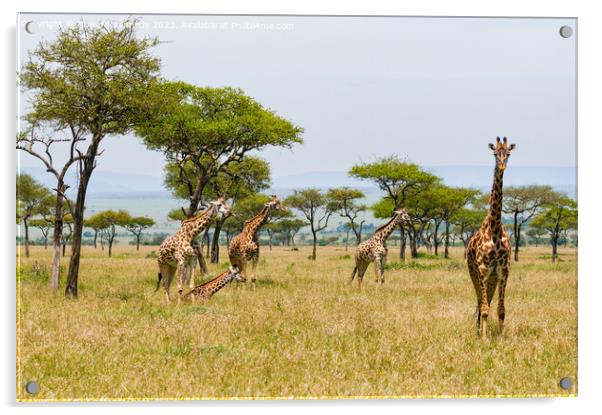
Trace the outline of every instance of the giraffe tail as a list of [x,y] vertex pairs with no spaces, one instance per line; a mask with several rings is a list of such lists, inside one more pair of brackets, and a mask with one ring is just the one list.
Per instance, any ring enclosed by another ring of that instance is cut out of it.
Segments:
[[351,279],[350,282],[352,282],[353,281],[355,276],[357,272],[357,266],[355,266],[353,270],[351,275]]
[[156,287],[155,292],[157,292],[159,290],[161,281],[162,279],[162,275],[160,271],[158,274],[158,278]]

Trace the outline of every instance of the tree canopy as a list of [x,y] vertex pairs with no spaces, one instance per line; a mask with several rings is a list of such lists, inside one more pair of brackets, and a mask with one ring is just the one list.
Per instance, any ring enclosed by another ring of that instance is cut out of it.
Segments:
[[250,151],[263,149],[267,146],[277,146],[289,148],[298,143],[302,143],[302,129],[245,94],[239,89],[227,87],[222,88],[200,87],[180,82],[165,82],[157,86],[160,95],[165,97],[162,110],[158,117],[148,117],[146,121],[136,126],[136,132],[150,149],[160,150],[164,153],[173,177],[178,177],[182,184],[178,191],[180,197],[185,195],[188,199],[187,217],[194,215],[207,196],[206,190],[211,181],[227,168],[231,163],[241,162]]

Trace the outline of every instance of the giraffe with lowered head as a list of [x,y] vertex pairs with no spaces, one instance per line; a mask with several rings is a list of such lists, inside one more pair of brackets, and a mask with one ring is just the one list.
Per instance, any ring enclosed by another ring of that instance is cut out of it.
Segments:
[[391,234],[401,221],[409,221],[410,218],[405,209],[399,209],[394,211],[394,215],[388,222],[377,229],[372,237],[358,245],[355,254],[355,267],[352,273],[350,282],[352,282],[356,274],[358,275],[358,287],[361,289],[363,277],[370,263],[375,262],[376,283],[380,280],[381,284],[384,284],[384,270],[387,258],[388,250],[386,241]]
[[285,211],[286,209],[274,194],[258,214],[245,222],[242,232],[231,240],[228,251],[229,257],[231,264],[239,269],[246,279],[247,262],[251,260],[252,270],[252,286],[255,290],[256,280],[256,270],[259,257],[259,245],[258,234],[261,226],[265,224],[269,218],[272,211],[275,210]]
[[209,225],[213,217],[218,213],[224,215],[228,214],[230,210],[226,203],[224,197],[220,198],[209,203],[209,207],[204,211],[196,216],[183,221],[180,228],[176,233],[165,240],[160,246],[158,252],[158,260],[159,270],[156,292],[159,288],[163,278],[166,302],[170,301],[169,289],[175,274],[178,272],[177,280],[178,298],[179,303],[182,297],[183,286],[189,284],[192,289],[194,286],[194,281],[191,277],[193,272],[196,259],[196,254],[192,244],[193,240]]
[[236,267],[230,267],[229,269],[213,279],[197,286],[185,295],[184,298],[199,299],[207,299],[214,295],[218,291],[233,280],[236,280],[240,282],[244,282],[245,278]]
[[499,285],[498,313],[499,323],[499,332],[502,333],[505,317],[505,291],[508,278],[511,249],[510,241],[501,220],[503,188],[503,176],[510,155],[516,144],[509,145],[506,136],[501,141],[498,136],[495,144],[488,144],[495,158],[495,164],[493,184],[489,200],[489,209],[481,227],[469,241],[467,245],[467,262],[471,279],[474,287],[477,298],[476,321],[477,329],[483,339],[487,337],[487,324],[491,302],[497,286]]

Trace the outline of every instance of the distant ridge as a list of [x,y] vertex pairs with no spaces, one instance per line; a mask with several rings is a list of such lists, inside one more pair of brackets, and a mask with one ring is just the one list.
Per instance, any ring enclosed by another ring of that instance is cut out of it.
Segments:
[[[127,194],[131,193],[152,195],[169,193],[163,185],[163,177],[129,173],[121,173],[98,170],[92,176],[89,188],[89,195],[100,194]],[[575,167],[549,166],[510,166],[504,175],[504,185],[509,186],[516,186],[534,184],[549,185],[559,190],[565,191],[574,196],[576,189],[576,171]],[[311,172],[277,177],[273,178],[271,189],[290,189],[309,187],[325,188],[345,186],[369,189],[374,189],[374,185],[368,181],[357,180],[349,177],[346,171],[331,171],[329,172]],[[443,178],[445,184],[452,186],[474,187],[480,189],[487,189],[491,185],[493,170],[492,166],[425,166],[426,169]],[[54,178],[42,168],[24,168],[23,172],[30,174],[43,184],[47,186],[54,186]],[[75,174],[70,174],[67,181],[72,184],[71,195],[75,192]]]

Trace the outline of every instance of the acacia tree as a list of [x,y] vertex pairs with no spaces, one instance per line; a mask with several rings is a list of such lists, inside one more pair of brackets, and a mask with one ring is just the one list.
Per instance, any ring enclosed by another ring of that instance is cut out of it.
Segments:
[[132,217],[126,222],[122,225],[126,230],[130,232],[135,236],[136,242],[136,250],[138,251],[139,249],[142,232],[147,229],[155,225],[155,221],[151,218],[141,216],[139,217]]
[[328,226],[328,222],[330,217],[333,212],[329,209],[332,205],[326,195],[315,188],[305,188],[307,189],[295,190],[293,194],[285,199],[284,204],[293,208],[301,212],[308,221],[313,238],[311,259],[316,260],[317,240],[317,234]]
[[545,230],[549,234],[552,247],[552,262],[556,262],[558,255],[558,243],[563,231],[570,229],[577,229],[577,217],[578,219],[577,203],[569,197],[563,196],[559,196],[556,200],[547,202],[544,207],[544,210],[534,217],[528,227],[532,228]]
[[358,219],[361,213],[365,212],[368,207],[364,204],[358,204],[357,200],[365,198],[365,194],[361,191],[347,187],[342,187],[340,188],[334,188],[329,190],[326,196],[331,202],[330,210],[334,212],[336,211],[340,216],[348,219],[349,230],[353,231],[356,239],[356,246],[361,242],[361,240],[363,225],[365,223],[365,219]]
[[[398,156],[394,155],[381,158],[371,163],[363,163],[352,167],[349,173],[351,176],[363,180],[369,180],[376,184],[386,195],[392,202],[391,207],[391,211],[385,215],[390,218],[394,210],[405,206],[407,199],[423,191],[430,186],[441,181],[438,177],[420,168],[417,164],[401,160]],[[405,259],[405,252],[406,240],[404,228],[405,224],[399,223],[400,235],[400,260]]]
[[451,217],[450,221],[454,226],[452,229],[453,233],[459,237],[464,246],[464,258],[466,258],[466,250],[467,244],[470,239],[478,230],[482,224],[483,220],[487,214],[487,210],[483,209],[474,209],[462,208],[455,212],[455,214]]
[[50,192],[47,188],[40,184],[31,176],[27,174],[18,174],[16,181],[17,219],[17,222],[23,223],[24,229],[25,251],[25,256],[29,258],[29,232],[30,220],[34,217],[40,215],[47,215],[51,209],[52,197]]
[[108,248],[108,256],[112,257],[112,248],[117,232],[117,226],[124,227],[130,223],[132,219],[128,212],[124,210],[104,210],[93,215],[90,219],[95,222],[99,223],[101,240],[102,238],[107,242]]
[[535,245],[537,248],[542,241],[542,237],[547,233],[544,229],[530,226],[527,229],[526,233],[528,237],[530,237],[535,243]]
[[513,220],[513,233],[515,246],[514,251],[514,261],[518,263],[522,226],[536,215],[546,203],[559,197],[557,193],[549,186],[529,185],[531,186],[509,187],[504,189],[503,200],[503,212],[512,216]]
[[278,227],[278,231],[284,236],[284,240],[287,246],[295,246],[294,237],[298,233],[300,229],[308,225],[306,221],[296,218],[284,218],[277,221]]
[[481,193],[478,190],[466,188],[455,188],[444,186],[438,186],[434,188],[434,192],[438,195],[438,200],[437,200],[440,216],[445,225],[444,244],[444,257],[449,259],[449,249],[450,227],[452,223],[452,219],[456,213],[465,207],[470,202]]
[[42,217],[42,218],[30,220],[30,226],[39,229],[43,236],[44,244],[44,249],[46,250],[48,246],[48,238],[50,231],[51,226],[52,228],[53,222],[46,217]]
[[[61,216],[59,210],[66,191],[65,175],[71,166],[77,165],[77,196],[71,210],[73,221],[72,257],[70,261],[65,292],[67,297],[78,297],[78,280],[85,202],[88,185],[101,153],[100,146],[105,137],[125,134],[143,117],[152,117],[154,112],[162,109],[162,101],[153,95],[152,85],[158,80],[159,60],[148,53],[159,42],[153,38],[136,38],[134,20],[115,26],[108,24],[96,26],[81,24],[59,29],[55,40],[41,43],[31,53],[20,75],[21,86],[31,94],[31,109],[25,120],[29,126],[18,138],[17,147],[40,159],[45,166],[57,179],[57,218]],[[50,155],[55,143],[65,141],[67,145],[55,147],[68,159],[61,168],[55,167],[54,160]],[[58,286],[58,271],[55,276],[54,267],[59,265],[53,262],[53,276],[50,284]],[[49,126],[50,135],[41,132],[44,124]],[[60,220],[55,220],[57,231],[61,228]]]
[[90,228],[94,231],[93,244],[94,248],[97,249],[97,242],[98,236],[100,231],[106,227],[106,223],[105,222],[100,215],[94,215],[84,221],[84,226]]
[[163,105],[163,110],[159,117],[147,117],[145,122],[136,127],[136,132],[150,149],[162,151],[174,174],[180,181],[189,204],[185,211],[187,217],[193,216],[207,197],[206,189],[214,179],[232,163],[241,162],[247,153],[270,146],[290,148],[297,143],[302,143],[302,129],[263,106],[252,98],[244,94],[242,90],[228,87],[222,88],[199,87],[181,82],[165,82],[157,87],[158,94],[168,97]]

